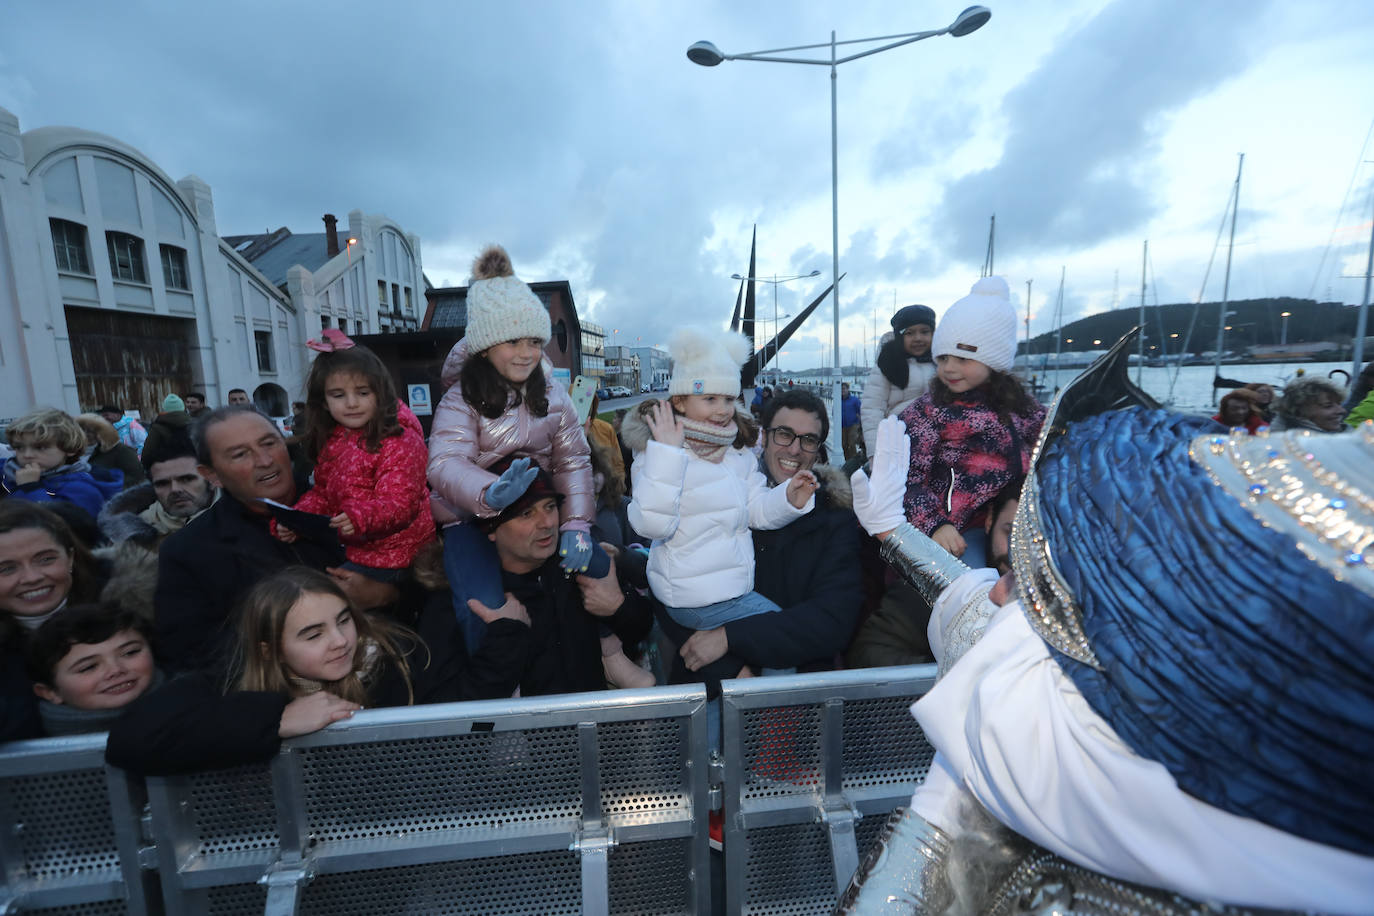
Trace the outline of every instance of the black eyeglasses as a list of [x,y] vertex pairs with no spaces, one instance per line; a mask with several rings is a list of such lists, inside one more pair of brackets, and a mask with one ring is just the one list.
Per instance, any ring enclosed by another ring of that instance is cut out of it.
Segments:
[[778,426],[764,430],[771,436],[774,443],[781,447],[788,447],[795,441],[799,441],[802,451],[809,453],[817,453],[823,440],[815,435],[809,434],[798,435],[794,430],[785,426]]

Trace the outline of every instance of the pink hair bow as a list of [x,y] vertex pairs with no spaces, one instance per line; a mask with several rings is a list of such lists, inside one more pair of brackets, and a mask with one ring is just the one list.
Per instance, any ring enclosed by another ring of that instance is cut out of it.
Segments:
[[327,328],[322,331],[322,340],[311,339],[307,341],[306,346],[313,350],[324,353],[334,352],[352,348],[357,345],[345,334],[340,330],[333,328]]

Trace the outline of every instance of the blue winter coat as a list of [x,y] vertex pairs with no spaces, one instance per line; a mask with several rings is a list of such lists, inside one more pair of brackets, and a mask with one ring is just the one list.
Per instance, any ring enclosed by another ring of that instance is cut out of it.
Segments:
[[92,519],[96,519],[104,503],[122,490],[123,473],[117,469],[93,468],[83,456],[73,462],[43,473],[38,481],[21,485],[16,483],[15,476],[19,466],[16,458],[11,458],[4,464],[3,483],[7,497],[42,503],[62,501],[72,503],[87,512]]

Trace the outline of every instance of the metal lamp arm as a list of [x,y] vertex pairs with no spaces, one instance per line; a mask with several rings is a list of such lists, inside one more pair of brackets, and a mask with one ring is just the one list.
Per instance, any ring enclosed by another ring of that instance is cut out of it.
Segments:
[[[885,51],[931,37],[946,34],[950,29],[943,29],[868,38],[823,43],[757,51],[738,54],[723,54],[723,60],[740,60],[804,64],[829,66],[836,65]],[[772,56],[785,52],[884,41],[889,39],[899,39],[881,46],[865,50],[836,60],[823,59],[821,60]]]

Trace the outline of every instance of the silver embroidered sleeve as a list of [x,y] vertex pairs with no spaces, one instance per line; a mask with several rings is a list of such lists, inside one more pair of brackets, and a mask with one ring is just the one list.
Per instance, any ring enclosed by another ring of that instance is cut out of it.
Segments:
[[908,523],[903,523],[886,538],[880,550],[880,556],[933,606],[940,594],[957,578],[971,569],[930,538]]
[[949,872],[950,839],[946,834],[907,808],[899,808],[893,812],[832,912],[852,916],[940,913],[953,901]]

